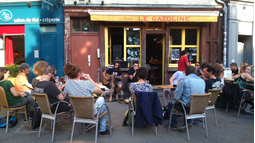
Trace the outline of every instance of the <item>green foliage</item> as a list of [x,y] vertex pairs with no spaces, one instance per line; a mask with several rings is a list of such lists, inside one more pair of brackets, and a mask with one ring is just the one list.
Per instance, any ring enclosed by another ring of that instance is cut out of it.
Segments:
[[20,70],[19,65],[15,64],[13,64],[7,65],[9,64],[5,65],[5,68],[6,66],[9,70],[10,75],[10,79],[12,77],[16,77],[19,73],[19,68]]

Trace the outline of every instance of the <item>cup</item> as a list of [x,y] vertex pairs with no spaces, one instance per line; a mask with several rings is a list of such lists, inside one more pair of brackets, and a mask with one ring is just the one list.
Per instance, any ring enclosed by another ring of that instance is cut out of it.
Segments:
[[55,76],[55,81],[58,82],[59,80],[59,76]]
[[62,76],[60,81],[61,81],[63,84],[65,80],[64,76],[63,78]]

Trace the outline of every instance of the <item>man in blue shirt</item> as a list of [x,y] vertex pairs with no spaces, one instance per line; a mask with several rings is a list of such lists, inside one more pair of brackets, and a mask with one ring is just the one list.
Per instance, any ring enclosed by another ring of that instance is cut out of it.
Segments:
[[[195,73],[195,67],[191,66],[188,66],[185,70],[186,77],[182,78],[179,83],[174,93],[174,98],[183,102],[184,104],[185,102],[185,109],[187,113],[189,113],[190,101],[190,95],[193,94],[204,94],[205,92],[205,84],[204,80],[198,77]],[[177,123],[176,116],[174,113],[172,116],[171,126],[173,129],[177,129]],[[177,102],[174,106],[174,108],[178,111],[183,113],[184,112],[180,102]],[[185,121],[183,126],[178,128],[178,131],[180,131],[184,132],[186,129]],[[173,105],[173,102],[169,102],[168,105],[168,109],[170,113]],[[191,120],[188,120],[189,128],[192,126]],[[184,118],[185,120],[185,115]]]

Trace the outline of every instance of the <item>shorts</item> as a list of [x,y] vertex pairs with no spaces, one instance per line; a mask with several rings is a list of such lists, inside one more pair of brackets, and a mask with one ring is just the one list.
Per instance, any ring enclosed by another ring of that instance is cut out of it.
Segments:
[[[121,81],[117,81],[117,85],[119,85],[123,86],[123,82]],[[111,82],[109,85],[110,89],[114,83],[116,86],[116,83],[112,82]]]

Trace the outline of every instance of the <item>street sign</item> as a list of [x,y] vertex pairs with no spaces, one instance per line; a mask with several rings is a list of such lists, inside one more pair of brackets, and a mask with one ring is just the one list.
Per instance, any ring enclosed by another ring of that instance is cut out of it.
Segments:
[[49,11],[53,11],[55,0],[42,0],[42,9],[49,10]]

